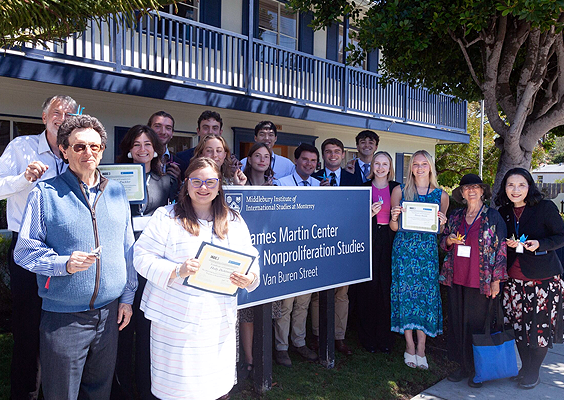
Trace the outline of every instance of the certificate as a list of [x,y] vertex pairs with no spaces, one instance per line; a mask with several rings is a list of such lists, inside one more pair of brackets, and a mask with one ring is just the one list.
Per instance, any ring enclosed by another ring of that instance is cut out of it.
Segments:
[[142,204],[146,203],[146,184],[144,164],[107,164],[105,165],[99,165],[98,168],[103,176],[106,178],[118,181],[124,186],[128,199],[131,204]]
[[401,215],[400,230],[405,231],[410,231],[430,233],[438,233],[440,224],[438,216],[439,208],[439,204],[415,202],[403,202],[402,207],[403,209]]
[[214,245],[210,243],[203,242],[196,256],[200,263],[200,268],[195,274],[188,277],[184,280],[183,284],[189,286],[216,293],[235,296],[239,288],[230,281],[230,276],[234,271],[245,275],[256,257]]

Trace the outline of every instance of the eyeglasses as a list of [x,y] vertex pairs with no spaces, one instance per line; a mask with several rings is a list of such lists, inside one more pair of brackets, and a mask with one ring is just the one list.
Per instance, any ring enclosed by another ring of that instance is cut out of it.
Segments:
[[102,144],[89,144],[79,143],[71,146],[74,152],[79,153],[81,153],[85,151],[87,147],[91,150],[92,153],[96,154],[103,150],[104,150],[105,146]]
[[204,180],[202,180],[198,178],[188,178],[189,181],[192,187],[198,189],[196,188],[201,188],[204,184],[208,189],[212,189],[216,187],[219,183],[219,179],[217,178],[211,178]]

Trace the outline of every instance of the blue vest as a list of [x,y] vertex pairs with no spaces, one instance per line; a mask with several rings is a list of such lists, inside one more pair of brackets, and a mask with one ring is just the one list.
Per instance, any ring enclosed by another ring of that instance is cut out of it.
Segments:
[[40,296],[43,300],[43,310],[55,312],[80,312],[101,307],[120,297],[124,290],[126,282],[126,250],[124,246],[126,234],[129,204],[123,186],[119,183],[101,177],[100,188],[92,212],[78,177],[69,168],[65,173],[36,185],[41,190],[44,212],[44,221],[47,233],[44,242],[61,256],[70,256],[74,250],[88,252],[102,245],[101,258],[87,270],[64,276],[52,276],[47,284],[47,276],[37,275]]

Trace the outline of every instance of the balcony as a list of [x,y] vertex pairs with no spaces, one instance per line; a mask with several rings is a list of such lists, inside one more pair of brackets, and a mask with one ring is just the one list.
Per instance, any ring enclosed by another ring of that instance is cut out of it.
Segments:
[[430,94],[426,89],[413,88],[397,81],[384,86],[379,83],[381,75],[278,46],[250,37],[177,17],[169,14],[153,12],[147,15],[138,17],[134,26],[116,17],[102,23],[91,19],[88,29],[80,35],[76,34],[59,43],[50,43],[46,46],[26,45],[18,50],[31,57],[74,63],[125,74],[139,74],[184,84],[240,93],[251,96],[264,97],[297,104],[413,124],[460,133],[466,133],[466,102],[459,101],[451,96]]

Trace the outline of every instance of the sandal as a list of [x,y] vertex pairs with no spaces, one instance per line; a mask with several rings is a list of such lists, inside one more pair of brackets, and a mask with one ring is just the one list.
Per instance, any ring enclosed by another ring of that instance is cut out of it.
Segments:
[[243,362],[240,366],[238,372],[238,379],[242,381],[243,381],[247,379],[252,379],[253,369],[254,371],[254,365],[249,363]]
[[417,367],[421,369],[426,370],[429,368],[426,356],[422,357],[415,355]]
[[408,367],[412,368],[416,368],[417,366],[417,359],[415,354],[413,355],[410,354],[406,352],[404,352],[404,362]]

